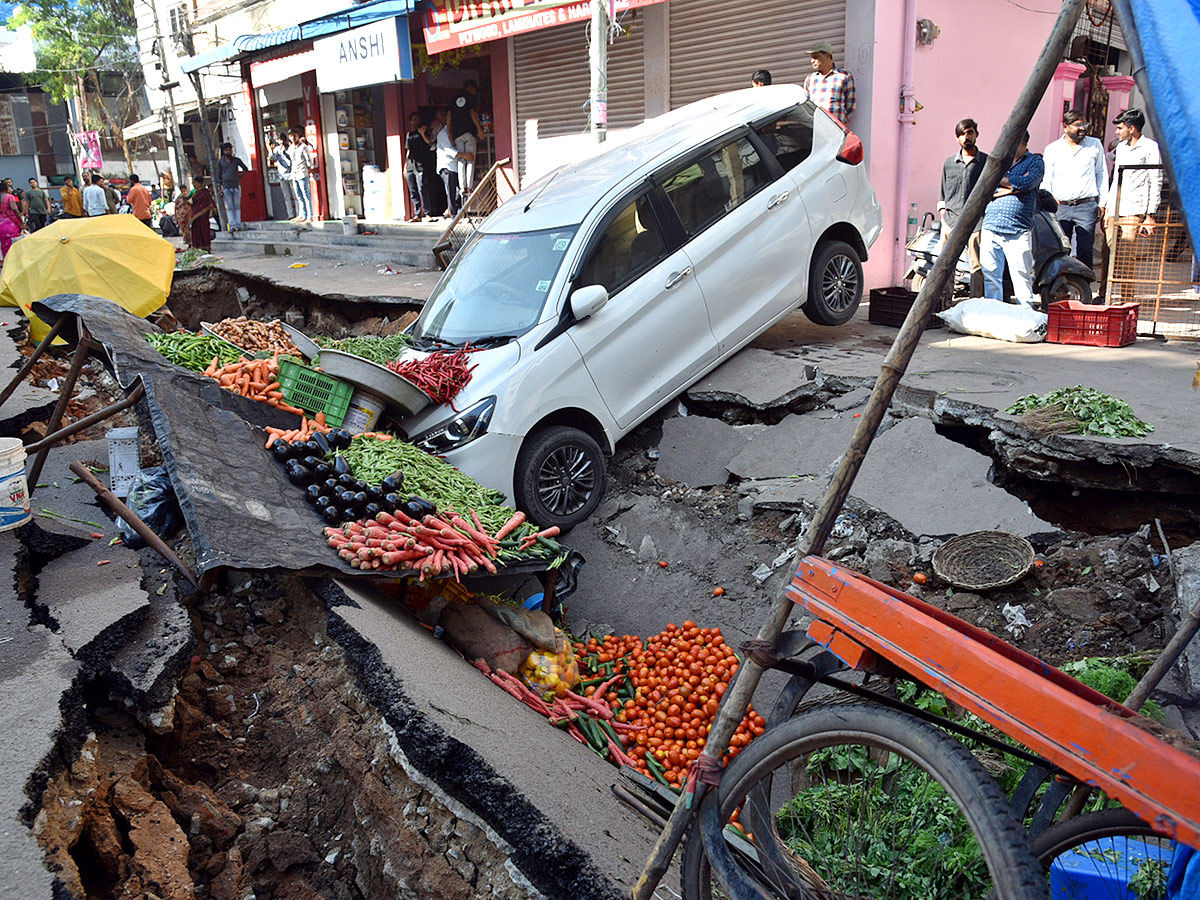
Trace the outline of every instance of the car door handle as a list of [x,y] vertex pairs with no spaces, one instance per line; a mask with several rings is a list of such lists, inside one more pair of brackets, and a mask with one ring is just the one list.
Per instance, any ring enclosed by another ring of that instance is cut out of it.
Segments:
[[669,290],[675,286],[692,273],[693,269],[691,265],[680,271],[669,276],[665,284],[665,289]]
[[790,195],[790,191],[783,191],[783,192],[771,198],[767,205],[767,209],[773,209],[788,199]]

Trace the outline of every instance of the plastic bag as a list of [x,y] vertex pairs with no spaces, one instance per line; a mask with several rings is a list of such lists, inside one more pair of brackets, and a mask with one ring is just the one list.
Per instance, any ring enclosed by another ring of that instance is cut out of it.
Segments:
[[[130,488],[126,502],[130,509],[153,531],[161,537],[167,537],[181,524],[182,515],[170,479],[165,468],[160,466],[140,470]],[[117,519],[125,545],[132,549],[139,549],[146,546],[145,542],[124,519]]]
[[559,647],[557,653],[535,649],[520,666],[520,675],[532,689],[544,695],[554,694],[559,697],[565,696],[567,690],[572,689],[578,685],[580,678],[578,666],[570,642],[559,633]]
[[1048,316],[1024,305],[1010,305],[1000,301],[983,298],[975,298],[960,303],[950,309],[936,314],[943,320],[948,327],[957,332],[1013,342],[1040,342],[1046,339]]

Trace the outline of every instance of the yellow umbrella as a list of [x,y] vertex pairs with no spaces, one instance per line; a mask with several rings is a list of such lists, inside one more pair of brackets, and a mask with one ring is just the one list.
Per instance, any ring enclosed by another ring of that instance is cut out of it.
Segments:
[[32,340],[41,341],[50,328],[30,311],[33,302],[58,293],[85,293],[107,298],[136,315],[146,317],[165,303],[174,275],[175,247],[134,217],[126,214],[60,220],[14,243],[0,268],[0,305],[18,306],[29,319]]

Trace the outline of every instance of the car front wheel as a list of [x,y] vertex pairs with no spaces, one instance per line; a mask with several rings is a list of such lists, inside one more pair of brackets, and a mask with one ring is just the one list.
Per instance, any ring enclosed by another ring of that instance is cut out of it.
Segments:
[[821,245],[816,254],[810,274],[808,302],[804,305],[804,312],[809,319],[818,324],[831,326],[844,324],[852,318],[857,310],[863,294],[863,273],[861,261],[858,254],[852,246],[842,241],[830,241]]
[[569,426],[550,426],[530,436],[518,457],[514,483],[516,503],[532,521],[543,527],[556,525],[565,530],[579,523],[593,512],[602,498],[606,481],[603,452],[593,437],[580,429]]

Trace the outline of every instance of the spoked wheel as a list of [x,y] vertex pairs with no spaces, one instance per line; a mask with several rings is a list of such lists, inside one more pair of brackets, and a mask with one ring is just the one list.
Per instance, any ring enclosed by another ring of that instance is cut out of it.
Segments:
[[1051,827],[1032,842],[1032,849],[1047,876],[1052,896],[1059,897],[1086,896],[1092,900],[1124,900],[1130,896],[1149,900],[1161,900],[1165,895],[1166,878],[1179,845],[1157,833],[1138,817],[1124,809],[1108,809],[1073,817]]
[[601,501],[606,480],[603,453],[596,440],[582,430],[567,426],[552,426],[533,435],[519,456],[515,478],[515,498],[519,507],[540,525],[556,525],[564,529],[570,528],[588,516]]
[[863,290],[863,273],[861,260],[853,247],[842,241],[829,241],[820,247],[814,259],[810,277],[808,302],[803,307],[806,316],[815,323],[829,326],[845,324],[853,317],[861,301]]
[[[891,709],[863,703],[808,711],[770,730],[746,747],[726,769],[719,790],[705,794],[698,822],[689,836],[683,859],[683,887],[686,900],[773,898],[854,898],[927,900],[994,897],[998,900],[1044,900],[1047,888],[1020,824],[995,780],[963,746],[931,725]],[[741,806],[740,824],[754,835],[753,846],[726,837],[725,822]]]

